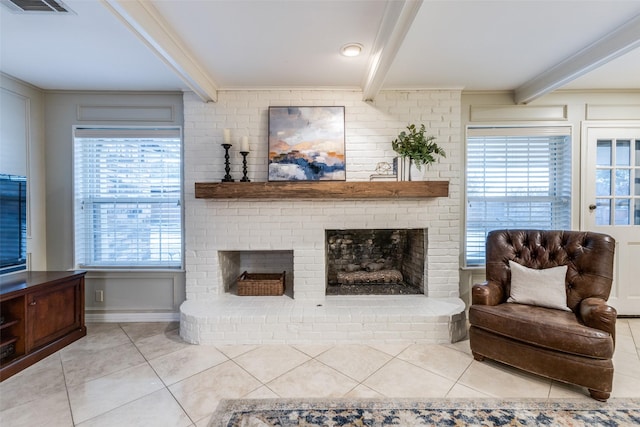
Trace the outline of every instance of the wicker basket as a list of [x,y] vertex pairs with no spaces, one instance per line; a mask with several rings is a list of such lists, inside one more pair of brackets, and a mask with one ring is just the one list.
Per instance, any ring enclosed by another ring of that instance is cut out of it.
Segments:
[[264,273],[254,273],[250,274],[245,271],[237,278],[237,294],[241,296],[278,296],[284,294],[285,286],[285,276],[286,272],[272,274]]

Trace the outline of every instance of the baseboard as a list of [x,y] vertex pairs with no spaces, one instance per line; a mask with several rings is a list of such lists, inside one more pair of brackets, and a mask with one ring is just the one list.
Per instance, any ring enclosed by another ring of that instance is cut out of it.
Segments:
[[130,312],[112,312],[108,313],[85,313],[85,323],[123,323],[146,322],[168,322],[179,321],[180,317],[180,312],[144,312],[140,313]]

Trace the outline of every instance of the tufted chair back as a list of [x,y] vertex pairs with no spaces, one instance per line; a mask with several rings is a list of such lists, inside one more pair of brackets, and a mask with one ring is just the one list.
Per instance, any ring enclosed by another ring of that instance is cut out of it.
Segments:
[[575,312],[581,301],[586,298],[595,297],[607,300],[610,294],[613,277],[613,267],[615,240],[608,235],[597,233],[580,231],[540,230],[497,230],[489,233],[486,243],[486,278],[488,282],[495,282],[503,288],[504,303],[510,294],[510,284],[511,274],[509,266],[509,259],[530,268],[543,269],[564,265],[568,266],[566,278],[567,306]]

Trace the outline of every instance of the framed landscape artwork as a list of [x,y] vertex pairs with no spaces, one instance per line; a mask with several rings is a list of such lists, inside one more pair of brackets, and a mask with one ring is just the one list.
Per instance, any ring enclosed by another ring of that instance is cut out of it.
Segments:
[[345,130],[344,107],[312,107],[269,107],[269,130],[268,145],[269,166],[268,181],[317,181],[321,180],[336,181],[342,181],[346,180],[345,155]]

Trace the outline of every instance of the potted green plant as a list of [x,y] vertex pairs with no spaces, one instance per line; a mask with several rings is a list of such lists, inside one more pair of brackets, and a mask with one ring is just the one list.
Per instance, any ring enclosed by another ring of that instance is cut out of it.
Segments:
[[416,166],[420,171],[422,165],[428,165],[436,161],[438,156],[446,157],[445,151],[435,142],[436,136],[426,135],[425,125],[421,124],[419,128],[414,124],[407,125],[407,131],[400,132],[397,138],[392,141],[392,148],[400,157],[409,159],[409,169],[412,161]]

